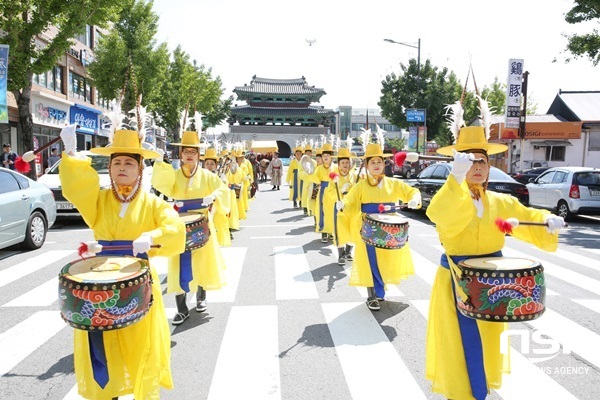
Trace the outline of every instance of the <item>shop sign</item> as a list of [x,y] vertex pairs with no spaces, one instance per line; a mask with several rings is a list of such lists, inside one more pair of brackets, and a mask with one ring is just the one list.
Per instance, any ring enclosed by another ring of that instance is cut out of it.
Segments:
[[67,111],[62,110],[57,108],[48,106],[42,102],[38,102],[34,109],[34,123],[43,124],[48,124],[60,126],[64,126],[66,122],[67,116]]

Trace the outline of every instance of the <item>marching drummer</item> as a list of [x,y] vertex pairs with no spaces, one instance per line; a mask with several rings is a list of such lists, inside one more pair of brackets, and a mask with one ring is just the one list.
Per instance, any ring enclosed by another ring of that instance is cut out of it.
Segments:
[[231,153],[233,157],[235,157],[236,162],[241,171],[242,175],[242,187],[239,196],[240,200],[239,204],[242,206],[239,210],[241,220],[242,211],[241,208],[243,208],[244,214],[249,210],[249,189],[251,182],[252,171],[252,167],[249,162],[245,159],[243,151],[243,143],[236,143]]
[[[60,134],[65,147],[59,173],[64,196],[77,207],[87,225],[93,230],[97,249],[104,248],[98,255],[125,255],[148,259],[157,256],[171,256],[183,252],[185,237],[185,226],[171,206],[163,200],[141,189],[144,159],[162,158],[160,153],[142,148],[143,133],[126,130],[115,130],[111,146],[102,148],[92,148],[91,152],[109,157],[110,189],[100,189],[98,173],[92,168],[90,159],[76,152],[76,132],[68,126]],[[151,265],[153,302],[147,315],[137,322],[125,328],[101,332],[92,332],[76,329],[74,333],[74,363],[79,395],[89,399],[109,399],[131,394],[137,399],[160,398],[160,387],[171,389],[173,385],[170,368],[170,334],[163,303],[159,277]],[[122,251],[106,250],[117,244],[131,249]],[[120,115],[112,121],[120,121]],[[157,249],[151,245],[161,245]]]
[[238,193],[242,186],[242,179],[243,181],[242,170],[238,166],[233,156],[229,156],[229,152],[225,149],[220,152],[221,160],[219,170],[219,175],[221,179],[230,189],[230,211],[228,215],[228,223],[230,235],[230,239],[233,240],[233,231],[236,231],[240,229],[240,225],[239,221],[246,218],[246,211],[240,205],[239,195],[235,191],[236,184],[238,188]]
[[[216,203],[212,208],[213,216],[213,221],[215,226],[218,242],[220,246],[231,246],[231,239],[228,215],[231,209],[231,196],[229,195],[227,199],[223,198],[225,204],[225,208],[222,207],[220,202]],[[215,148],[209,147],[201,158],[203,164],[203,168],[217,175],[218,157]],[[219,177],[226,186],[227,184],[227,178],[225,174],[221,173]]]
[[[361,230],[363,214],[374,214],[381,213],[380,205],[386,205],[393,210],[396,203],[399,199],[408,204],[408,208],[415,209],[421,208],[421,196],[419,190],[398,179],[386,177],[384,173],[384,159],[393,154],[383,154],[380,143],[368,143],[364,157],[367,172],[365,179],[355,184],[341,201],[336,202],[336,208],[351,218],[352,235],[358,239]],[[350,285],[367,287],[368,295],[366,304],[368,308],[374,311],[380,310],[380,303],[385,297],[385,284],[397,285],[402,280],[414,274],[414,267],[408,243],[397,249],[387,249],[377,248],[359,239],[355,241],[355,252],[350,281]]]
[[293,201],[293,208],[302,207],[301,187],[300,182],[298,175],[300,168],[299,162],[302,155],[302,147],[297,145],[294,149],[294,156],[291,161],[287,171],[286,181],[290,188],[289,199]]
[[[334,212],[334,237],[335,243],[338,249],[338,265],[345,265],[345,261],[353,261],[352,252],[354,240],[351,234],[351,228],[350,219],[347,213],[340,213],[333,206]],[[351,159],[350,147],[341,147],[337,154],[337,172],[339,176],[336,177],[333,185],[329,189],[335,193],[333,195],[337,201],[338,193],[340,198],[344,198],[352,187],[356,182],[356,172],[354,168],[351,168]]]
[[[462,297],[466,295],[455,279],[454,269],[461,260],[476,257],[501,257],[506,235],[498,229],[495,223],[497,218],[515,218],[513,236],[530,243],[546,251],[556,251],[558,241],[558,231],[564,224],[563,219],[546,211],[525,207],[514,196],[488,191],[487,187],[490,171],[489,156],[507,151],[507,145],[488,143],[489,121],[484,115],[482,126],[463,127],[462,107],[458,101],[453,107],[454,113],[451,123],[451,129],[455,138],[455,144],[438,149],[438,153],[453,157],[452,170],[445,183],[432,199],[426,214],[435,225],[445,252],[442,256],[432,289],[427,332],[426,378],[432,381],[432,391],[453,399],[484,399],[492,388],[500,388],[502,381],[502,372],[508,372],[509,361],[508,354],[500,354],[501,334],[507,327],[507,323],[482,321],[468,318],[457,312],[455,296]],[[518,221],[544,222],[548,227],[530,226],[518,226]],[[481,106],[484,101],[479,98],[482,111],[488,108]]]
[[[312,185],[307,179],[307,173],[301,165],[298,175],[300,183],[301,191],[301,203],[303,208],[303,212],[305,216],[313,215],[312,211],[314,203],[314,199],[312,199],[312,191],[311,189]],[[315,160],[312,160],[312,139],[310,143],[306,144],[304,147],[304,155],[306,155],[310,162],[313,170],[316,166]]]
[[333,238],[333,222],[334,206],[336,199],[335,190],[326,190],[334,185],[331,177],[331,173],[337,174],[337,168],[332,162],[332,157],[335,152],[331,143],[324,143],[321,149],[321,156],[322,164],[317,166],[314,172],[307,176],[307,180],[318,187],[317,198],[315,204],[316,232],[321,233],[321,242],[326,243]]
[[190,211],[203,214],[208,219],[210,232],[207,242],[202,246],[190,251],[185,251],[178,255],[169,259],[168,278],[168,293],[176,293],[177,313],[172,321],[172,325],[178,325],[184,322],[189,316],[189,311],[186,300],[186,293],[196,291],[196,312],[203,312],[207,309],[206,296],[206,290],[216,290],[221,288],[225,283],[224,271],[225,265],[217,239],[212,214],[209,210],[214,201],[216,207],[227,213],[229,209],[229,190],[217,175],[199,167],[199,150],[201,146],[199,139],[199,132],[185,131],[182,135],[182,142],[171,144],[180,147],[181,169],[175,170],[171,165],[161,162],[162,157],[155,161],[152,178],[152,185],[169,197],[175,199],[179,213]]

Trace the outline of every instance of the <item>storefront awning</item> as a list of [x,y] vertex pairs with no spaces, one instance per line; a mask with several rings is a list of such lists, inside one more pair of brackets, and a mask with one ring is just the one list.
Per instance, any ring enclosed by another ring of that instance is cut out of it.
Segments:
[[277,141],[259,141],[253,140],[252,142],[251,149],[253,152],[260,153],[265,153],[274,152],[278,151]]
[[533,146],[543,147],[572,146],[572,144],[567,140],[547,140],[543,141],[530,141]]

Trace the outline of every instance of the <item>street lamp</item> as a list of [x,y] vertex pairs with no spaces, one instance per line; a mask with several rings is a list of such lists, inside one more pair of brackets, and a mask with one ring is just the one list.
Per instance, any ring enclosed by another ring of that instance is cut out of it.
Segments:
[[[420,38],[419,38],[416,46],[412,44],[400,42],[390,39],[384,39],[385,42],[393,43],[417,49],[418,50],[417,61],[417,83],[418,81],[417,89],[419,88],[420,78],[420,48],[421,42]],[[417,131],[416,152],[419,153],[419,133],[417,129]],[[416,168],[415,173],[418,173],[420,169],[420,165],[417,160],[417,164]],[[426,149],[424,149],[425,154]]]

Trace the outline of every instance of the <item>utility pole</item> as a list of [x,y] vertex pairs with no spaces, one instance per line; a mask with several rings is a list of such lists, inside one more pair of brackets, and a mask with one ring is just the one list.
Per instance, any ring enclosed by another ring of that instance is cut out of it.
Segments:
[[525,71],[523,74],[522,92],[523,96],[523,105],[521,113],[520,121],[519,125],[520,147],[520,158],[519,156],[520,164],[520,171],[523,171],[523,159],[524,143],[526,131],[526,121],[527,99],[527,87],[529,71]]

